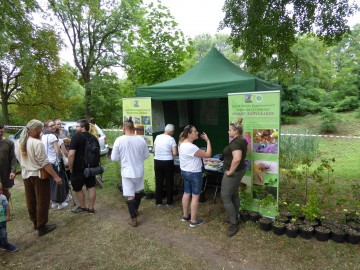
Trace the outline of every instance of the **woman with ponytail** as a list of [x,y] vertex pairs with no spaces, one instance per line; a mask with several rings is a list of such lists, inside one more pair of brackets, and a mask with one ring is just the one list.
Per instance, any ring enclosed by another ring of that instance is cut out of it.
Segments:
[[[194,125],[187,125],[184,129],[180,136],[179,157],[181,173],[184,180],[184,194],[182,199],[183,213],[182,221],[190,221],[190,227],[194,227],[203,224],[203,220],[197,218],[197,213],[200,194],[202,186],[202,167],[203,165],[202,158],[210,158],[212,152],[210,140],[205,133],[201,133],[201,138],[205,140],[207,144],[206,151],[198,148],[193,142],[198,139],[199,135]],[[191,210],[191,216],[189,213],[189,205]],[[191,202],[189,201],[191,196]]]
[[221,186],[221,195],[226,212],[227,212],[230,225],[228,229],[227,236],[230,237],[234,236],[238,232],[239,224],[238,212],[240,207],[239,188],[241,180],[246,171],[245,160],[247,152],[247,141],[243,137],[243,132],[242,119],[240,119],[235,122],[230,124],[228,132],[231,143],[225,147],[223,151],[224,163],[223,167],[224,173]]

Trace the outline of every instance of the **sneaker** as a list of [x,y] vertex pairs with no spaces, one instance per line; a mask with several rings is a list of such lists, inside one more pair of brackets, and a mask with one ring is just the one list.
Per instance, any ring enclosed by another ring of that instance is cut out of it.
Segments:
[[197,226],[202,225],[204,221],[200,219],[194,222],[190,222],[189,226],[193,228]]
[[60,210],[67,207],[68,205],[68,203],[66,202],[64,202],[58,205],[58,210]]
[[58,203],[51,203],[51,208],[54,209],[56,208],[57,209],[59,205]]
[[188,217],[183,217],[182,216],[181,221],[185,222],[190,221],[191,217],[191,215],[188,215]]
[[175,204],[166,204],[166,207],[170,207],[170,208],[175,206],[173,205]]
[[38,228],[38,236],[42,236],[56,229],[56,225],[54,224],[52,225],[46,225],[46,226],[42,228]]
[[3,250],[5,250],[11,252],[16,252],[18,250],[17,246],[13,245],[9,243],[8,243],[4,245],[2,245],[0,249]]
[[69,193],[65,201],[66,202],[71,202],[69,201],[73,200],[73,198]]
[[158,208],[162,206],[162,204],[156,204],[156,208],[157,206]]
[[75,208],[70,211],[73,213],[83,213],[88,212],[88,208],[83,208],[79,206],[80,207]]
[[89,214],[95,214],[95,210],[93,209],[88,208],[88,210],[87,210]]
[[137,218],[131,218],[128,220],[128,224],[132,226],[133,227],[137,227],[138,223],[137,222]]

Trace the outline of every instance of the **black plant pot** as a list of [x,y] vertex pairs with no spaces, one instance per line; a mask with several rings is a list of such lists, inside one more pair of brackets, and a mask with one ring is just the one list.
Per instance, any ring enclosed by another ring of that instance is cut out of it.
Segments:
[[270,231],[272,228],[272,220],[268,218],[264,217],[262,219],[261,217],[259,221],[260,225],[260,229],[264,231]]
[[273,227],[273,231],[275,235],[284,235],[285,233],[285,223],[275,222],[277,223],[274,223],[272,227]]
[[358,244],[360,241],[360,233],[357,231],[353,229],[349,229],[347,232],[347,238],[346,238],[349,243],[354,244]]
[[320,241],[327,241],[329,239],[330,235],[330,229],[327,228],[322,226],[320,226],[315,229],[315,235],[317,240]]
[[314,227],[311,227],[313,226],[306,224],[302,224],[304,225],[300,225],[299,228],[300,236],[304,239],[311,239],[314,233]]
[[289,223],[286,227],[286,235],[291,238],[296,238],[298,234],[299,230],[298,226],[293,223]]
[[360,241],[360,236],[358,235],[347,235],[347,242],[351,243],[352,244],[358,244]]
[[249,220],[255,223],[256,222],[261,218],[261,215],[257,212],[250,212],[249,215]]
[[240,214],[240,218],[241,222],[245,222],[249,220],[249,212],[245,210],[242,210],[238,213]]
[[347,234],[344,230],[333,228],[335,229],[331,229],[331,233],[330,236],[331,240],[332,240],[337,243],[341,243],[345,242]]

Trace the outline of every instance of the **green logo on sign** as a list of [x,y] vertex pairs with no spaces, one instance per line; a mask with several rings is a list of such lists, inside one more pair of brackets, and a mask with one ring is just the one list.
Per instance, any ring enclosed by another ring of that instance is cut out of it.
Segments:
[[258,102],[262,102],[263,98],[263,96],[261,95],[256,95],[256,101]]

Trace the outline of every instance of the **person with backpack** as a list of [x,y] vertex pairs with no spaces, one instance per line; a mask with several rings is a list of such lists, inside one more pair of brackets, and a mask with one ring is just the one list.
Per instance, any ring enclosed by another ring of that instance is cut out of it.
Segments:
[[[70,148],[68,156],[68,164],[71,176],[70,177],[72,186],[80,206],[70,211],[74,213],[82,213],[87,212],[91,214],[95,213],[94,207],[96,196],[96,191],[95,186],[96,182],[95,175],[92,174],[85,176],[84,171],[99,168],[100,158],[100,146],[97,138],[88,132],[90,126],[88,121],[86,119],[77,121],[76,128],[76,133],[72,138],[70,144]],[[82,189],[84,185],[88,191],[89,207],[86,207],[85,198],[85,194]]]
[[138,210],[143,196],[144,182],[144,160],[150,156],[147,144],[142,136],[137,136],[135,133],[135,128],[132,120],[126,120],[123,125],[123,131],[124,135],[119,137],[115,140],[111,156],[111,161],[120,161],[123,192],[123,196],[128,197],[126,202],[130,216],[128,223],[135,228],[138,224],[137,218],[138,214]]

